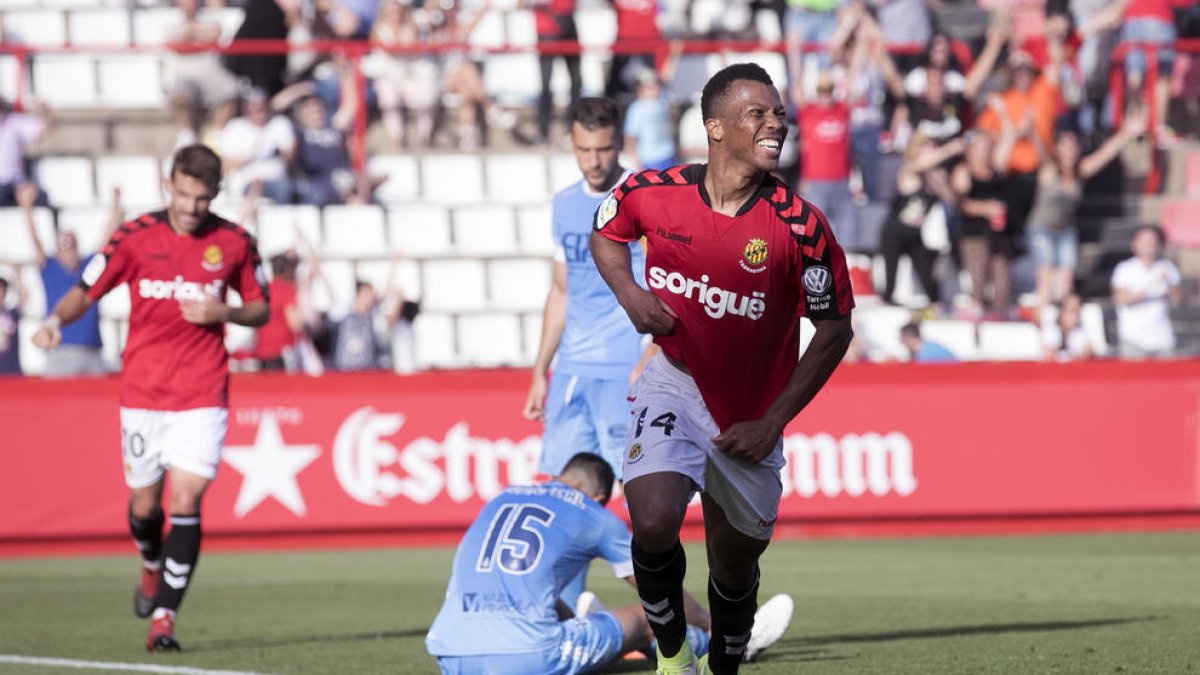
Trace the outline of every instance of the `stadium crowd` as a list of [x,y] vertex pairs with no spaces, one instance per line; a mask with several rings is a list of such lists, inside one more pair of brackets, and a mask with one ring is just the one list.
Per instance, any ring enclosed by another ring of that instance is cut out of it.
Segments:
[[[869,298],[873,260],[882,260],[881,303],[901,304],[895,293],[901,258],[908,258],[920,282],[915,317],[1039,321],[1048,361],[1099,356],[1078,327],[1079,210],[1091,178],[1102,175],[1134,143],[1169,149],[1188,142],[1200,129],[1169,126],[1167,112],[1198,104],[1200,65],[1174,51],[1177,38],[1200,37],[1200,5],[1182,0],[1048,0],[1044,2],[921,0],[761,0],[721,3],[612,0],[617,36],[603,91],[624,109],[625,168],[658,169],[703,157],[698,95],[684,41],[781,39],[788,77],[784,97],[795,123],[779,174],[827,214],[856,271],[856,293]],[[355,127],[362,118],[379,120],[384,141],[370,152],[417,153],[432,149],[544,152],[564,147],[555,101],[574,103],[582,93],[575,0],[520,0],[534,15],[542,93],[529,109],[506,107],[486,87],[487,54],[462,48],[492,8],[487,2],[376,0],[248,0],[232,42],[257,39],[365,41],[376,48],[360,61],[349,48],[298,59],[279,54],[215,54],[222,30],[197,0],[176,0],[180,19],[172,41],[174,78],[167,95],[180,147],[198,141],[218,150],[224,162],[224,187],[250,223],[259,204],[364,204],[377,200],[374,192],[388,176],[370,174],[355,157]],[[315,247],[306,244],[271,259],[273,314],[253,345],[241,345],[234,358],[245,369],[414,371],[412,326],[421,307],[390,278],[384,289],[357,280],[350,305],[318,313],[309,297],[324,280]],[[1110,278],[1121,356],[1171,355],[1176,349],[1168,310],[1182,301],[1180,271],[1163,257],[1162,231],[1142,228],[1132,237],[1130,258]],[[49,308],[86,266],[64,229],[49,255],[33,224],[31,209],[49,202],[25,170],[30,148],[52,129],[52,112],[43,105],[21,113],[5,102],[0,109],[0,203],[26,213]],[[19,275],[0,276],[6,311],[0,315],[0,371],[19,372],[16,319],[25,296]],[[957,38],[937,19],[953,11],[976,11],[977,39]],[[1027,255],[1036,266],[1031,301],[1021,304],[1014,289],[1014,264]],[[569,91],[555,91],[551,74],[560,59],[568,71]],[[853,345],[848,359],[867,359],[870,347]],[[87,348],[99,348],[99,332],[88,337]],[[82,365],[49,375],[91,371]]]

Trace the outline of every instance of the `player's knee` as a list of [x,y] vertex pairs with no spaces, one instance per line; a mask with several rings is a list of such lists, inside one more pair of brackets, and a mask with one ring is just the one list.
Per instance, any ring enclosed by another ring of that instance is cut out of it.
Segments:
[[173,488],[170,497],[169,512],[174,515],[195,515],[199,513],[202,491],[186,489],[181,489],[177,490]]
[[675,546],[678,541],[680,523],[668,513],[644,513],[638,518],[631,518],[634,539],[643,550],[655,553],[665,551]]

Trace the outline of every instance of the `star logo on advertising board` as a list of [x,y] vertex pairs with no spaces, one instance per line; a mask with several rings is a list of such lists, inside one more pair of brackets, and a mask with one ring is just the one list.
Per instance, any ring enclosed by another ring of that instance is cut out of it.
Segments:
[[245,446],[227,446],[224,451],[223,461],[242,474],[243,479],[234,508],[234,516],[241,519],[269,497],[274,499],[300,518],[306,515],[307,509],[296,476],[320,455],[320,446],[313,444],[285,444],[279,425],[273,414],[263,410],[253,445]]

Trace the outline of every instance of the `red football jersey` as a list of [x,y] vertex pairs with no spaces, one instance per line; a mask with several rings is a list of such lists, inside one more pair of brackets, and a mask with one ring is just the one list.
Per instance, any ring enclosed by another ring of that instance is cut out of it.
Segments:
[[240,227],[212,214],[196,235],[177,235],[168,224],[166,211],[145,214],[119,228],[103,250],[85,269],[80,284],[93,303],[119,284],[129,283],[131,302],[128,339],[123,354],[121,406],[160,410],[176,410],[227,406],[228,360],[224,342],[224,324],[198,326],[183,320],[179,301],[202,299],[206,294],[225,301],[229,288],[237,291],[245,302],[267,299],[266,281],[253,237]]
[[851,168],[850,127],[850,108],[843,103],[836,103],[828,107],[812,104],[802,107],[798,114],[800,130],[799,138],[801,159],[801,176],[802,180],[825,181],[835,181],[848,180]]
[[732,218],[713,211],[704,186],[705,165],[696,164],[634,174],[614,190],[596,212],[595,228],[602,236],[624,243],[646,236],[646,272],[649,289],[672,308],[678,317],[673,333],[654,338],[666,355],[687,365],[717,425],[723,430],[735,422],[760,419],[782,390],[799,360],[799,318],[803,315],[815,320],[847,316],[854,304],[844,253],[836,242],[824,216],[772,175],[766,175],[759,191]]

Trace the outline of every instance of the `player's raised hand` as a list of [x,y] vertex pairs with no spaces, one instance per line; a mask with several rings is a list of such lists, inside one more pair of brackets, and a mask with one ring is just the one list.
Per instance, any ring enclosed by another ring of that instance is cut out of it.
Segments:
[[227,322],[230,308],[216,298],[206,295],[203,300],[183,300],[179,302],[182,318],[190,323],[198,325],[209,325]]
[[532,375],[530,387],[523,409],[523,417],[528,420],[544,420],[544,403],[548,387],[547,379],[544,373],[536,372]]
[[766,420],[755,420],[735,423],[719,435],[710,439],[716,448],[728,457],[757,465],[771,454],[779,438],[780,432],[776,426]]
[[622,304],[636,330],[640,333],[648,333],[652,335],[667,335],[673,331],[677,316],[670,306],[649,291],[639,288],[636,292],[630,295]]

